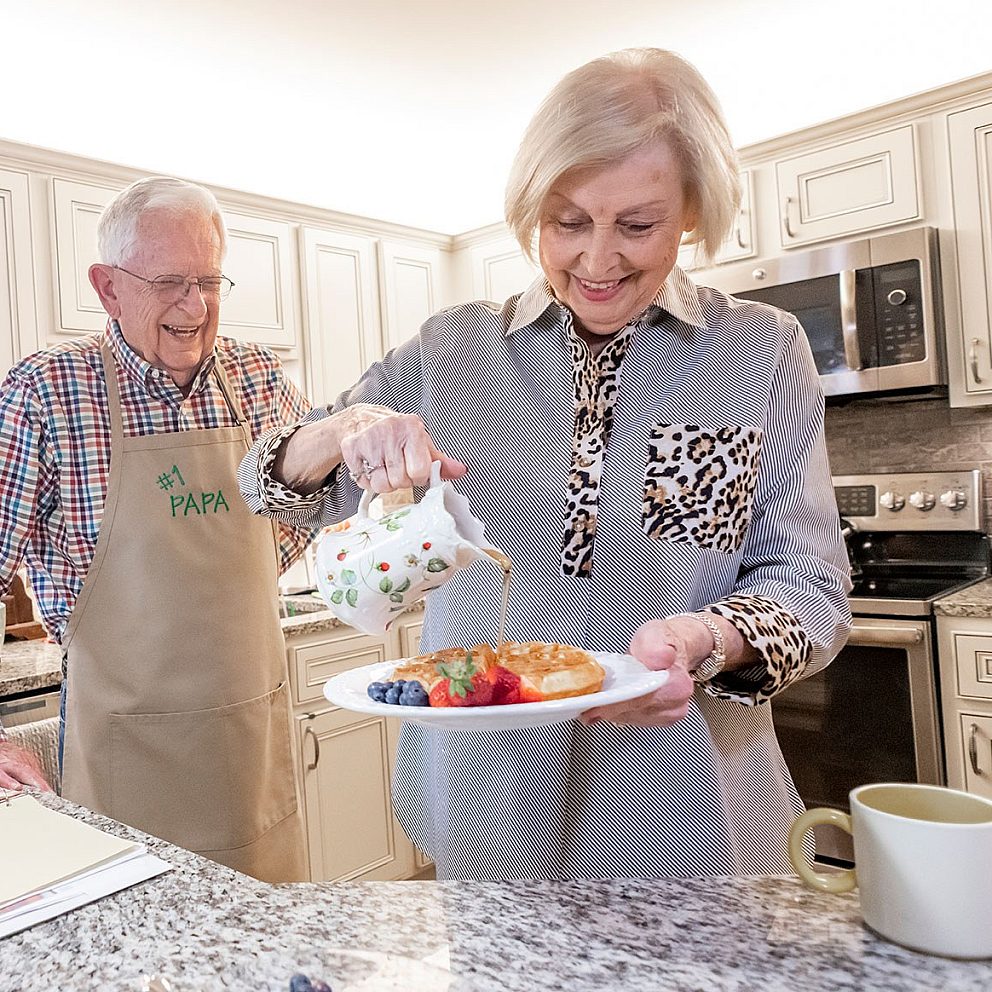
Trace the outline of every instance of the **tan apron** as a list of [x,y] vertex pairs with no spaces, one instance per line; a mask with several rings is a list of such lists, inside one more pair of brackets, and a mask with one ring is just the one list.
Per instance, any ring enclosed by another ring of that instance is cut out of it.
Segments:
[[220,386],[239,426],[124,438],[116,364],[107,344],[102,348],[112,431],[111,463],[106,504],[94,558],[66,630],[67,686],[63,791],[64,797],[265,881],[302,880],[306,875],[303,831],[297,800],[285,648],[278,617],[277,561],[273,523],[250,512],[237,493],[236,470],[250,440],[250,430],[219,362],[215,367]]

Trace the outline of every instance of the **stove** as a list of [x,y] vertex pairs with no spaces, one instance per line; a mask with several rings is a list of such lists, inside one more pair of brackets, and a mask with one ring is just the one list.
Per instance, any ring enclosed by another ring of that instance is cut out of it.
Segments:
[[982,529],[981,475],[978,470],[960,472],[903,473],[834,477],[833,483],[852,568],[851,608],[855,615],[930,616],[933,601],[989,576],[990,544]]
[[[942,785],[946,781],[938,699],[939,676],[933,601],[990,575],[990,542],[983,532],[981,474],[976,471],[900,473],[834,477],[835,494],[852,569],[853,589],[849,597],[854,620],[847,644],[827,668],[793,684],[772,700],[772,714],[781,749],[805,805],[848,809],[848,793],[857,786],[873,782],[918,782]],[[818,860],[848,865],[854,857],[849,835],[830,827],[815,830]]]

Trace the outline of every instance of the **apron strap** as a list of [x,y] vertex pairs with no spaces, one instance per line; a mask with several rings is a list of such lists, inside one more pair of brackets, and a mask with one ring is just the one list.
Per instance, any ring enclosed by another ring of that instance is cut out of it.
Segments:
[[242,430],[245,440],[246,450],[251,448],[253,441],[248,420],[230,382],[226,372],[218,356],[214,364],[214,371],[226,402],[237,424]]
[[104,339],[101,343],[101,355],[104,368],[110,418],[112,443],[110,452],[120,449],[123,438],[123,428],[119,386],[117,378],[117,366],[108,342]]

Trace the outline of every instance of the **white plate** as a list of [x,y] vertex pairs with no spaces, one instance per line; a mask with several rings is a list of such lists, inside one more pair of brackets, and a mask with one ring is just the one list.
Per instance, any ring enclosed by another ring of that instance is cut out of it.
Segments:
[[573,719],[586,710],[643,696],[662,686],[668,679],[668,671],[650,671],[629,655],[603,652],[589,652],[606,671],[603,688],[598,692],[580,696],[540,702],[474,707],[411,707],[375,702],[366,694],[369,683],[388,680],[390,674],[403,660],[379,663],[350,670],[331,678],[324,686],[324,695],[333,704],[345,709],[379,716],[392,717],[445,729],[470,731],[515,729],[549,725]]

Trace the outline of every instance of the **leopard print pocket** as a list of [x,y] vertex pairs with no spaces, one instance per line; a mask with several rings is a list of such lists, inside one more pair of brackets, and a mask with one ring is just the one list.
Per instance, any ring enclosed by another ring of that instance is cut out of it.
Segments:
[[696,545],[702,548],[727,553],[736,552],[742,546],[748,528],[757,476],[762,435],[760,430],[742,427],[701,428],[697,426],[658,424],[650,435],[643,498],[642,529],[652,538]]

